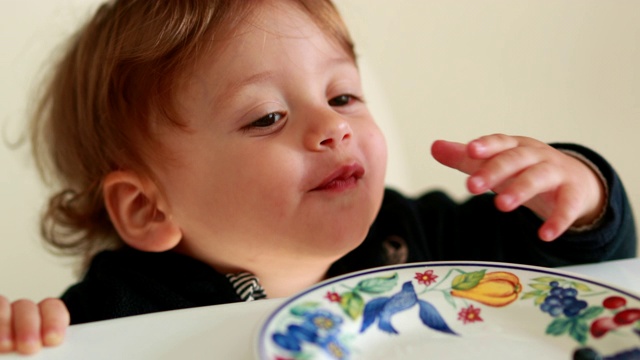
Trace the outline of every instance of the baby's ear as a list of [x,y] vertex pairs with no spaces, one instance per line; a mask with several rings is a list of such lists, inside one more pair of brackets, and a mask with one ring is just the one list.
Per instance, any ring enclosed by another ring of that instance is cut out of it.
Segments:
[[120,170],[109,173],[103,180],[103,194],[106,208],[113,224],[120,236],[128,245],[141,251],[154,252],[159,252],[171,249],[179,243],[182,237],[181,230],[168,214],[168,206],[163,199],[161,193],[158,188],[153,182],[130,171]]

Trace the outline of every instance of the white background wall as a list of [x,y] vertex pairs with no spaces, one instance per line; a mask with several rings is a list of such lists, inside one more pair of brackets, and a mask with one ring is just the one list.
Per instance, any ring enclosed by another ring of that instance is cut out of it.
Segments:
[[[388,183],[410,194],[441,187],[460,199],[466,197],[463,176],[436,163],[429,155],[429,146],[437,138],[467,141],[484,134],[499,132],[532,136],[547,142],[568,141],[588,145],[606,157],[618,169],[636,210],[640,204],[640,171],[637,166],[640,147],[640,0],[463,0],[455,1],[427,0],[336,0],[356,40],[370,106],[388,137],[390,150]],[[43,67],[52,48],[96,7],[97,0],[0,0],[0,127],[3,143],[0,148],[0,292],[12,299],[28,297],[38,300],[46,296],[57,295],[74,280],[69,261],[46,253],[38,237],[37,217],[46,199],[46,192],[39,182],[26,146],[11,149],[5,144],[17,141],[22,133],[29,107],[29,94],[38,85],[33,81]]]

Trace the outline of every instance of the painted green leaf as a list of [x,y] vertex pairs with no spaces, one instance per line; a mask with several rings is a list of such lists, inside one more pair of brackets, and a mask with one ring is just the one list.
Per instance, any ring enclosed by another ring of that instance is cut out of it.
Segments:
[[306,302],[295,306],[290,309],[290,313],[296,316],[303,316],[307,313],[312,310],[314,310],[319,306],[319,302]]
[[529,286],[537,290],[546,291],[550,290],[551,288],[551,286],[547,284],[539,283],[541,284],[537,284],[533,283],[535,284],[529,284]]
[[546,298],[546,294],[542,294],[535,299],[534,303],[536,306],[540,305],[544,302]]
[[361,295],[354,291],[355,292],[349,292],[342,294],[340,305],[344,312],[351,318],[355,320],[359,318],[362,314],[364,309],[365,304],[364,300]]
[[443,294],[445,299],[448,303],[454,307],[454,309],[456,308],[456,304],[453,296],[449,293],[448,292],[444,292]]
[[586,321],[587,320],[595,319],[597,317],[604,311],[604,308],[600,306],[592,306],[583,311],[579,316],[582,319]]
[[543,292],[539,290],[535,290],[537,291],[532,291],[525,293],[521,296],[521,299],[524,300],[543,295]]
[[295,354],[294,359],[297,360],[312,360],[316,355],[312,352],[306,351],[305,351]]
[[587,323],[583,319],[576,318],[575,317],[570,330],[570,336],[575,339],[579,343],[584,345],[587,341],[588,327]]
[[471,289],[476,286],[484,276],[486,270],[477,271],[463,274],[462,274],[455,277],[452,282],[452,288],[455,290],[467,290]]
[[587,292],[592,291],[591,288],[586,285],[582,283],[575,282],[571,282],[571,284],[576,290],[583,291]]
[[369,279],[362,280],[357,284],[356,289],[365,293],[374,294],[378,294],[383,293],[389,291],[395,287],[397,283],[399,274],[395,273],[389,276],[383,277],[377,277]]
[[567,318],[557,318],[548,326],[546,330],[546,334],[557,336],[561,335],[569,331],[572,325],[572,320]]
[[544,277],[540,277],[534,278],[531,280],[535,281],[548,284],[549,283],[553,281],[558,281],[558,279],[553,277],[545,276]]

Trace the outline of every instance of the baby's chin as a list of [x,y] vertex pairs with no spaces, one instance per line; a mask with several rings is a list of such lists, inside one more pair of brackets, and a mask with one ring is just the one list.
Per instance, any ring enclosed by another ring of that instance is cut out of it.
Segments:
[[373,220],[373,217],[369,220],[362,219],[359,223],[354,222],[347,228],[341,229],[337,226],[332,227],[331,231],[325,235],[320,237],[314,237],[314,242],[312,245],[318,254],[325,253],[330,258],[336,260],[342,257],[359,246],[363,243],[368,233]]

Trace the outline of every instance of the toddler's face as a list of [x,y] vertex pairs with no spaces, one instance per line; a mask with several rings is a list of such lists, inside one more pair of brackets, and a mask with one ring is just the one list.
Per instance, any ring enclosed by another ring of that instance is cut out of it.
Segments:
[[342,48],[327,38],[306,14],[289,4],[263,5],[249,24],[242,26],[220,50],[203,58],[189,75],[178,95],[178,109],[188,125],[187,131],[163,130],[160,138],[175,161],[154,165],[169,204],[171,217],[181,228],[184,237],[179,247],[190,255],[223,268],[251,270],[252,266],[296,259],[321,260],[336,259],[355,247],[362,241],[378,211],[383,195],[386,149],[383,137],[361,99],[363,95],[358,71],[353,61]]

